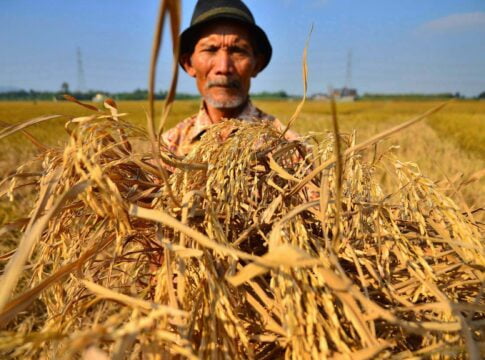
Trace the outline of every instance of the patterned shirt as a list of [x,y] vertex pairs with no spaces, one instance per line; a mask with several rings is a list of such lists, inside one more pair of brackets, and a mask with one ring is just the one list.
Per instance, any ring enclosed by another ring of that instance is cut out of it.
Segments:
[[[206,110],[203,101],[202,103],[199,112],[177,124],[175,127],[165,132],[162,137],[169,150],[178,156],[184,156],[188,154],[193,146],[200,138],[203,133],[213,122],[210,118]],[[285,131],[286,126],[274,117],[265,113],[256,107],[249,100],[247,105],[236,118],[243,121],[270,121],[276,129],[281,132]],[[285,134],[285,138],[291,142],[299,138],[299,134],[289,129]]]

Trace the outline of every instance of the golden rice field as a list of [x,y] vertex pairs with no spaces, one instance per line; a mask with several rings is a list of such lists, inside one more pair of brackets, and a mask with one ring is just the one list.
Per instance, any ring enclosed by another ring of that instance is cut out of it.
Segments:
[[[150,152],[148,135],[136,126],[144,126],[144,103],[130,102],[118,104],[120,112],[131,113],[121,122],[115,108],[69,124],[63,129],[65,119],[33,126],[24,133],[1,139],[0,222],[9,224],[0,228],[0,357],[11,359],[29,358],[93,359],[162,359],[166,358],[211,359],[398,359],[419,358],[442,359],[481,359],[485,354],[483,279],[485,260],[481,206],[483,202],[483,157],[484,103],[458,102],[380,143],[373,136],[413,118],[438,105],[434,103],[361,102],[339,105],[340,137],[332,131],[329,103],[308,102],[294,125],[306,142],[288,142],[269,124],[229,120],[209,128],[183,160],[164,150]],[[80,106],[67,103],[0,103],[0,120],[4,126],[45,114],[92,115]],[[296,102],[266,102],[256,104],[287,123],[296,107]],[[197,111],[197,101],[177,102],[168,126]],[[173,168],[169,176],[159,163],[160,157]],[[28,141],[45,150],[39,156]]]
[[[378,151],[396,145],[395,152],[400,159],[417,163],[424,174],[436,181],[453,181],[457,184],[485,168],[485,101],[455,101],[428,119],[396,135],[378,146]],[[339,121],[342,133],[356,131],[357,141],[361,141],[388,128],[405,121],[437,105],[437,102],[374,101],[338,104]],[[68,116],[86,115],[90,111],[75,104],[67,102],[0,102],[0,122],[11,124],[47,114],[64,114]],[[4,177],[18,165],[35,154],[35,147],[20,133],[0,141],[0,178]],[[293,127],[301,134],[330,131],[331,127],[330,104],[323,102],[308,100]],[[59,119],[33,126],[27,130],[43,143],[51,145],[60,144],[67,138],[63,129],[64,119]],[[450,196],[461,205],[464,199],[472,209],[481,207],[485,204],[484,180],[482,179],[460,188]],[[288,121],[298,105],[296,101],[254,101],[261,109],[276,116],[284,122]],[[128,112],[127,120],[144,127],[147,104],[143,102],[125,101],[118,104],[121,112]],[[171,126],[198,110],[199,103],[195,101],[176,101],[167,126]],[[20,200],[10,204],[3,199],[0,202],[0,224],[7,222],[21,210]]]

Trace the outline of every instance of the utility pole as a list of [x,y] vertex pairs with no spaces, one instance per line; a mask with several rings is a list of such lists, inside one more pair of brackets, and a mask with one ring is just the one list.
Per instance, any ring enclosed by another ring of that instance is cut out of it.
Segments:
[[85,82],[84,71],[83,66],[81,49],[78,46],[77,51],[77,65],[78,85],[78,91],[82,93],[85,89]]

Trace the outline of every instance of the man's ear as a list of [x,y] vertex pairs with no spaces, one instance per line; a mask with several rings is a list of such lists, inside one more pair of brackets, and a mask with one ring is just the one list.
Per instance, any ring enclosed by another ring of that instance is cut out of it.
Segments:
[[262,69],[264,63],[264,59],[263,55],[259,54],[256,54],[255,59],[256,57],[255,66],[252,75],[253,78],[257,77],[257,76]]
[[182,66],[189,76],[194,77],[195,77],[196,73],[195,70],[192,65],[191,58],[191,54],[187,53],[183,54],[182,54],[180,58]]

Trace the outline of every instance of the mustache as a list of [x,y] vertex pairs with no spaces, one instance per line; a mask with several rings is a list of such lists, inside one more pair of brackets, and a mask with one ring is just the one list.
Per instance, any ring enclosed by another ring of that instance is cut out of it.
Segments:
[[222,77],[211,80],[208,80],[205,86],[207,90],[213,87],[217,87],[221,86],[230,88],[239,89],[241,86],[241,82],[238,80],[225,77]]

